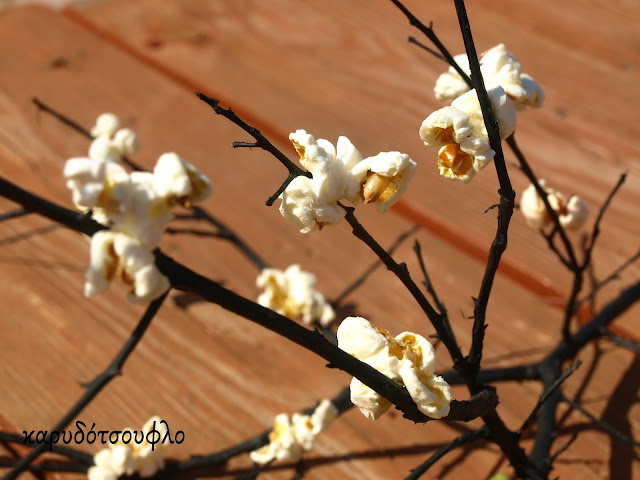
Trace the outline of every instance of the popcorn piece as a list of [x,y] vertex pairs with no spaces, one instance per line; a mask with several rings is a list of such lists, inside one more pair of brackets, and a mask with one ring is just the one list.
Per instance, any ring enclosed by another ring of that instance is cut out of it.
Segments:
[[360,161],[351,171],[354,178],[361,179],[360,196],[365,204],[372,202],[378,202],[377,209],[380,213],[385,213],[400,197],[408,189],[408,183],[415,173],[417,164],[406,154],[398,152],[382,152],[375,156]]
[[[341,323],[337,333],[339,347],[364,362],[370,365],[400,385],[404,385],[421,412],[432,418],[441,418],[448,415],[451,399],[450,387],[443,378],[435,375],[436,360],[433,347],[424,337],[410,332],[404,332],[393,338],[384,330],[374,328],[366,319],[359,317],[348,317]],[[367,418],[376,420],[388,410],[391,404],[371,388],[354,378],[351,383],[351,400]]]
[[168,279],[158,271],[155,266],[153,254],[141,246],[133,239],[123,234],[109,231],[100,231],[93,235],[91,240],[90,265],[86,273],[85,296],[90,297],[107,290],[112,279],[116,276],[121,277],[124,282],[133,286],[132,292],[127,295],[127,300],[131,303],[143,303],[151,301],[158,297],[170,287]]
[[281,196],[282,200],[280,207],[281,214],[299,228],[302,233],[308,233],[317,229],[322,229],[325,225],[339,223],[347,212],[336,203],[347,195],[347,178],[349,178],[349,171],[362,158],[360,154],[346,137],[340,137],[338,143],[338,150],[329,142],[323,139],[315,141],[313,136],[308,134],[303,130],[298,130],[289,136],[301,157],[301,164],[314,175],[312,179],[302,176],[296,177],[287,187]]
[[295,413],[291,418],[285,413],[280,414],[275,417],[273,428],[269,435],[270,443],[250,453],[250,458],[256,463],[263,465],[275,460],[298,461],[304,451],[310,451],[318,434],[330,425],[337,415],[337,410],[330,400],[325,399],[318,406],[311,415],[306,415]]
[[154,169],[154,186],[156,191],[160,196],[167,197],[170,203],[177,203],[189,209],[193,203],[198,203],[204,200],[210,196],[212,191],[212,186],[210,180],[202,174],[191,164],[182,160],[176,153],[164,153],[158,160]]
[[114,142],[106,136],[99,136],[93,140],[90,146],[88,154],[89,158],[97,162],[110,162],[119,163],[122,159],[122,153]]
[[[544,98],[544,92],[530,75],[522,73],[520,64],[512,53],[508,50],[504,44],[500,44],[483,53],[480,57],[481,71],[487,89],[497,86],[501,86],[515,105],[517,111],[523,110],[527,107],[541,108]],[[453,67],[449,67],[448,71],[441,75],[436,82],[434,90],[436,98],[441,101],[452,100],[469,91],[469,87],[459,74]],[[470,75],[469,61],[465,53],[454,57],[461,69],[466,73]]]
[[[122,442],[122,436],[119,437],[118,443],[112,444],[93,455],[94,465],[88,469],[88,480],[116,480],[122,475],[130,476],[137,473],[142,478],[150,478],[165,466],[162,454],[165,437],[167,430],[166,426],[158,416],[154,416],[145,423],[141,430],[143,440],[140,444],[134,440],[138,435],[130,429],[125,429],[121,432],[130,431],[132,440],[126,444]],[[159,440],[152,445],[148,442],[147,435],[153,430],[159,433],[159,439],[154,433],[154,438]]]
[[129,156],[134,154],[138,150],[139,146],[138,138],[135,133],[131,129],[125,128],[126,129],[121,129],[116,132],[113,138],[113,145],[122,156]]
[[300,317],[305,324],[310,325],[318,323],[326,327],[335,318],[335,314],[330,304],[325,300],[324,296],[315,290],[316,278],[313,274],[302,271],[299,265],[291,265],[284,272],[278,269],[268,268],[261,272],[256,281],[257,286],[265,290],[257,299],[258,303],[279,313],[293,319]]
[[[559,222],[564,228],[571,229],[578,229],[582,227],[587,220],[589,211],[585,203],[578,196],[572,196],[567,203],[566,196],[546,186],[546,183],[542,178],[539,183],[546,193],[551,208],[557,213]],[[547,211],[543,201],[538,194],[533,184],[523,191],[520,203],[520,209],[528,226],[539,229],[547,227],[553,223],[552,219]]]
[[363,160],[361,154],[346,137],[339,137],[336,148],[330,141],[322,139],[317,140],[303,129],[290,134],[290,139],[300,156],[300,162],[312,174],[314,178],[297,177],[290,183],[281,196],[282,200],[280,207],[281,214],[299,228],[302,233],[307,233],[341,221],[347,212],[335,203],[345,198],[354,205],[376,201],[380,212],[384,213],[393,205],[406,190],[410,179],[414,174],[416,164],[407,155],[396,152],[386,152]]
[[99,115],[96,121],[96,124],[92,127],[91,132],[92,137],[96,137],[105,136],[109,138],[112,138],[120,127],[120,122],[117,116],[113,114],[109,113],[104,113]]
[[[440,147],[438,154],[438,167],[441,175],[447,178],[468,182],[494,158],[495,152],[491,149],[481,109],[475,90],[470,91],[455,99],[450,107],[445,107],[431,114],[424,121],[420,129],[420,136],[426,145]],[[498,122],[501,139],[508,137],[515,131],[516,121],[516,113],[513,104],[502,88],[498,86],[487,91]]]
[[83,211],[98,207],[113,215],[121,213],[127,204],[130,186],[128,173],[119,165],[113,162],[96,161],[89,158],[70,158],[65,164],[63,173],[67,181],[67,187],[71,189],[74,203],[76,207]]
[[157,247],[168,224],[173,218],[171,211],[172,205],[168,198],[160,194],[156,189],[156,179],[153,173],[145,172],[131,172],[130,177],[130,183],[129,198],[126,210],[118,217],[113,218],[114,223],[111,229],[115,232],[123,233],[132,238],[136,239],[141,245],[150,250]]

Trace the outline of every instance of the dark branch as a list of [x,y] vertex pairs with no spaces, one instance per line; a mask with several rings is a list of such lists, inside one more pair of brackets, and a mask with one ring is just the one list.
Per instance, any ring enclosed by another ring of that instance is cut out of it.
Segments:
[[426,51],[437,58],[447,63],[447,59],[441,54],[435,50],[418,41],[415,37],[409,35],[408,39],[409,43],[415,44],[417,46]]
[[459,436],[449,443],[449,444],[442,447],[435,452],[422,464],[412,470],[410,475],[406,477],[406,480],[417,480],[425,473],[439,460],[451,451],[466,443],[474,441],[481,438],[488,438],[488,430],[486,425],[478,430],[467,432]]
[[[139,342],[167,296],[168,292],[151,303],[131,335],[106,369],[91,382],[84,393],[74,405],[50,431],[59,431],[65,428],[97,395],[114,377],[119,375],[127,359]],[[5,476],[3,480],[15,480],[21,472],[25,470],[45,451],[49,448],[49,443],[41,443],[33,448],[29,454],[19,460],[11,471]]]
[[594,422],[594,424],[614,437],[628,444],[638,447],[640,443],[608,423],[596,417],[582,406],[582,405],[563,395],[562,396],[562,400],[576,410],[577,410]]
[[533,410],[520,428],[516,433],[520,436],[524,433],[535,420],[542,406],[549,398],[572,373],[579,368],[582,362],[578,360],[575,364],[566,369],[564,373],[548,388],[544,391]]
[[612,333],[604,327],[601,331],[602,336],[615,343],[619,345],[632,351],[637,354],[640,354],[640,345],[636,343],[621,337]]
[[[82,451],[73,449],[65,446],[54,445],[50,448],[52,452],[64,456],[81,464],[85,465],[85,471],[88,466],[93,465],[93,455]],[[34,442],[25,442],[25,436],[17,434],[2,432],[0,432],[0,442],[18,443],[32,448],[38,444]]]
[[[308,330],[290,319],[238,295],[207,278],[174,261],[156,249],[156,263],[161,272],[167,276],[175,289],[198,294],[203,298],[266,328],[317,354],[329,362],[331,366],[339,368],[356,377],[398,407],[408,419],[418,422],[426,422],[432,420],[420,412],[406,390],[372,367],[360,361],[332,344],[314,330]],[[0,194],[48,218],[55,219],[70,228],[90,235],[104,227],[90,219],[46,201],[0,178]],[[485,403],[485,411],[494,407],[497,400],[494,392],[489,395],[482,391],[467,402],[452,401],[447,421],[466,420],[475,412],[480,412],[480,403]]]

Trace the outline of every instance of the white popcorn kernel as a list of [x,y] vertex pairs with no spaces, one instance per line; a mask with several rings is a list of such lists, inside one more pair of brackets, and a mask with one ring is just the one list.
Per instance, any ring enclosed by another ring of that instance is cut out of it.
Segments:
[[153,476],[160,470],[164,468],[165,464],[162,454],[164,443],[160,443],[152,444],[147,441],[147,434],[154,429],[160,434],[160,439],[164,440],[167,432],[166,426],[160,417],[154,416],[149,419],[143,426],[141,430],[144,435],[144,440],[140,445],[132,441],[133,456],[135,460],[135,469],[141,478],[148,478]]
[[566,213],[561,213],[559,216],[559,221],[564,228],[575,230],[580,229],[585,224],[589,214],[588,206],[578,197],[574,195],[569,200],[565,209]]
[[[450,387],[441,377],[435,376],[436,359],[433,347],[423,336],[410,332],[403,332],[394,338],[390,336],[386,330],[373,328],[366,319],[359,317],[348,317],[341,324],[337,332],[339,348],[370,365],[400,385],[404,385],[421,412],[433,418],[441,418],[448,415],[451,398]],[[351,400],[367,418],[377,420],[391,407],[390,402],[355,377],[351,383]]]
[[[440,147],[438,154],[438,168],[441,175],[447,178],[459,180],[467,183],[493,159],[495,152],[490,148],[489,141],[481,109],[475,90],[471,90],[454,100],[450,107],[445,107],[431,114],[423,121],[419,134],[426,145]],[[498,122],[501,140],[512,134],[516,125],[516,114],[514,106],[501,87],[495,87],[487,91]]]
[[91,135],[94,137],[105,136],[109,138],[113,137],[116,132],[120,126],[120,122],[117,116],[113,114],[109,113],[102,113],[96,120],[96,124],[92,127],[91,131]]
[[277,269],[269,268],[263,270],[257,278],[256,285],[265,290],[258,297],[258,303],[292,319],[300,318],[307,325],[318,323],[324,326],[328,325],[335,317],[333,309],[323,296],[315,288],[317,280],[313,274],[301,270],[300,265],[291,265],[284,272]]
[[377,210],[381,213],[385,213],[406,192],[409,182],[415,173],[417,165],[408,155],[398,152],[382,152],[375,156],[360,161],[352,170],[354,177],[362,179],[360,193],[360,198],[366,203],[377,202]]
[[154,169],[154,186],[159,195],[168,198],[170,203],[174,202],[189,208],[192,204],[201,202],[210,196],[212,191],[212,186],[210,181],[206,176],[202,174],[191,164],[183,160],[176,153],[164,153],[158,160]]
[[294,413],[291,418],[285,413],[275,416],[273,428],[269,435],[269,444],[250,452],[250,458],[256,463],[264,465],[274,460],[298,461],[304,451],[310,451],[318,434],[330,425],[337,415],[337,410],[330,400],[325,399],[318,406],[311,415]]
[[141,245],[150,250],[157,247],[168,224],[173,218],[170,202],[156,191],[154,174],[147,172],[132,172],[129,177],[130,185],[127,209],[121,215],[114,219],[113,231],[123,233],[132,238],[136,239]]
[[89,158],[97,162],[120,162],[122,159],[122,153],[113,141],[106,136],[98,136],[91,143],[88,154]]
[[131,129],[125,128],[117,131],[114,136],[112,142],[114,146],[119,152],[123,156],[129,156],[134,154],[138,150],[139,146],[137,135]]
[[[547,198],[551,207],[557,215],[560,223],[564,228],[575,230],[581,228],[585,223],[588,217],[589,211],[585,203],[578,197],[574,195],[567,201],[564,195],[546,186],[546,181],[542,179],[538,182],[547,195]],[[539,229],[547,227],[553,223],[551,216],[547,211],[543,202],[532,183],[523,192],[520,202],[520,210],[523,215],[528,226]]]
[[99,231],[91,238],[90,265],[86,273],[85,296],[90,297],[107,290],[115,275],[121,277],[125,283],[132,285],[133,289],[127,298],[132,303],[143,303],[153,300],[158,297],[170,287],[169,281],[155,267],[153,254],[141,246],[133,239],[123,234],[109,231]]
[[[544,94],[542,90],[532,77],[522,72],[520,64],[512,53],[508,50],[504,44],[499,44],[480,55],[480,64],[482,76],[487,88],[501,86],[514,104],[516,110],[520,111],[528,107],[541,108],[544,98]],[[442,101],[453,100],[471,89],[453,67],[449,67],[448,71],[444,73],[437,79],[434,91],[436,98]],[[461,69],[470,76],[469,62],[465,53],[454,57]]]
[[128,198],[129,182],[129,174],[120,166],[112,162],[97,162],[88,158],[70,158],[65,164],[63,173],[67,181],[67,187],[72,190],[72,196],[75,206],[83,211],[98,207],[105,210],[107,214],[117,215],[124,209]]

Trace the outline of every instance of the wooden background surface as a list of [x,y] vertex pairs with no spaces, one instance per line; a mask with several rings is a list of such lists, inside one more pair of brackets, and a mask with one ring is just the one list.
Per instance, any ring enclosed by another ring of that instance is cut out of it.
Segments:
[[[85,154],[89,142],[49,117],[37,114],[30,98],[36,96],[89,128],[99,113],[111,110],[139,134],[143,147],[135,160],[150,168],[164,151],[176,151],[211,177],[215,195],[204,205],[236,231],[271,265],[281,268],[295,262],[318,275],[320,290],[333,299],[376,259],[342,224],[304,237],[263,202],[283,180],[286,171],[263,151],[232,150],[231,141],[247,139],[245,134],[195,98],[194,90],[222,99],[295,159],[286,135],[299,127],[332,141],[346,134],[365,156],[392,149],[407,152],[420,166],[403,203],[383,217],[361,208],[357,215],[384,247],[416,224],[432,279],[446,302],[462,346],[468,348],[473,295],[477,294],[488,248],[495,229],[495,212],[482,213],[498,200],[496,175],[490,167],[467,186],[438,177],[434,151],[423,146],[417,132],[422,120],[439,105],[432,95],[433,82],[446,66],[405,41],[408,35],[418,35],[390,2],[379,0],[179,1],[111,0],[86,3],[58,12],[35,6],[10,8],[0,11],[0,175],[57,202],[72,205],[60,171],[66,158]],[[595,258],[595,275],[603,277],[639,249],[640,230],[637,209],[640,199],[640,123],[637,119],[640,11],[636,2],[584,0],[563,2],[477,0],[467,6],[479,51],[504,41],[547,92],[545,108],[519,116],[517,139],[538,175],[563,192],[579,194],[595,212],[622,172],[630,174],[606,217]],[[265,430],[279,411],[293,413],[339,391],[350,380],[346,374],[325,368],[323,360],[218,307],[199,303],[181,311],[170,298],[118,378],[77,418],[110,430],[139,426],[154,413],[164,417],[172,428],[185,430],[186,442],[168,450],[173,459],[217,451]],[[123,302],[124,289],[115,284],[109,293],[88,301],[81,292],[88,255],[87,240],[34,215],[0,224],[0,428],[6,431],[45,430],[55,423],[83,391],[78,383],[91,379],[106,366],[144,311]],[[572,280],[517,212],[489,308],[485,367],[535,361],[558,340],[563,300]],[[374,424],[352,410],[320,436],[312,453],[310,479],[400,479],[438,447],[459,434],[464,425],[438,423],[412,425],[392,413]],[[640,410],[637,406],[639,363],[634,355],[603,342],[580,353],[585,365],[568,381],[566,392],[573,395],[584,381],[583,405],[624,432],[640,437]],[[639,452],[600,432],[578,413],[569,415],[556,446],[580,431],[578,439],[558,461],[555,472],[562,478],[601,479],[640,476]],[[357,313],[395,333],[405,330],[433,333],[406,291],[390,273],[379,269],[347,301],[340,315]],[[255,298],[257,269],[229,244],[211,239],[166,237],[161,248],[177,259],[244,295]],[[433,469],[433,477],[485,479],[497,470],[509,471],[495,445],[455,452]],[[463,50],[452,2],[406,2],[423,21],[433,20],[436,32],[454,54]],[[541,392],[537,383],[499,385],[500,413],[510,427],[518,426]],[[637,265],[599,294],[598,305],[604,304],[640,273]],[[640,320],[636,306],[615,323],[620,332],[637,336]],[[230,479],[251,465],[246,456],[231,462],[228,471],[211,474]],[[418,275],[410,240],[396,253]],[[525,178],[512,168],[512,181],[519,194],[526,185]],[[264,478],[291,478],[292,470],[274,470]],[[449,369],[450,364],[445,352],[439,355],[439,370]],[[467,398],[465,389],[455,388],[456,398]],[[0,213],[15,207],[1,200]],[[49,478],[79,478],[72,475],[53,475]]]

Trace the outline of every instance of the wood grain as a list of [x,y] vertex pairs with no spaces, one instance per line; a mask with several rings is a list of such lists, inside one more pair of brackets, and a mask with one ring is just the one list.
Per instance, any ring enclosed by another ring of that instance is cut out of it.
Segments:
[[[267,118],[280,146],[293,156],[293,149],[282,140],[289,130],[302,126],[331,140],[350,129],[366,154],[416,142],[400,131],[429,103],[427,90],[402,79],[400,65],[416,76],[434,67],[399,41],[393,48],[379,26],[391,23],[404,33],[404,24],[387,8],[371,8],[354,17],[352,7],[338,2],[299,6],[298,16],[283,15],[285,3],[175,2],[149,12],[145,3],[112,1],[82,11],[161,63],[163,72],[97,34],[71,14],[65,17],[37,7],[6,10],[0,17],[0,174],[51,199],[72,206],[60,172],[65,158],[85,154],[88,142],[46,116],[37,116],[29,98],[36,95],[89,127],[102,111],[114,111],[141,136],[143,147],[136,160],[150,167],[161,152],[174,150],[213,178],[215,193],[205,206],[244,237],[271,265],[283,268],[297,261],[318,275],[320,289],[332,299],[376,259],[343,225],[304,237],[264,203],[286,172],[263,152],[231,149],[230,142],[245,138],[238,128],[215,116],[184,85],[210,79],[225,99],[237,101],[254,118]],[[119,377],[79,418],[105,429],[140,426],[151,414],[160,414],[173,428],[185,430],[187,442],[168,453],[175,459],[222,449],[266,429],[279,411],[294,412],[335,393],[350,380],[346,374],[326,369],[322,360],[245,321],[210,305],[196,304],[184,312],[168,302]],[[121,285],[95,300],[83,299],[81,289],[88,255],[86,240],[33,215],[0,224],[2,283],[0,395],[3,415],[18,429],[44,429],[53,424],[81,393],[80,382],[91,378],[105,366],[144,310],[124,304]],[[425,426],[409,424],[394,413],[373,424],[353,410],[320,437],[310,457],[313,468],[307,478],[401,478],[436,448],[458,434],[460,426],[434,422]],[[504,365],[537,359],[559,338],[559,311],[508,277],[499,276],[491,304],[485,365]],[[449,308],[461,345],[468,346],[472,300],[484,267],[432,231],[418,233],[433,280]],[[449,183],[419,181],[412,186],[411,204],[465,232],[474,232],[474,241],[487,245],[494,218],[477,220],[479,210],[493,201],[495,185],[488,180],[471,193]],[[400,283],[380,268],[348,300],[341,314],[360,313],[393,332],[409,330],[433,333]],[[200,238],[166,237],[161,247],[170,255],[249,297],[254,297],[256,269],[229,244]],[[611,418],[636,432],[640,418],[630,402],[628,372],[636,368],[633,355],[610,347],[589,385],[590,407],[597,414],[613,415],[607,392],[620,390],[616,400],[627,403],[628,415]],[[637,461],[613,462],[616,444],[608,444],[608,435],[590,431],[580,437],[556,472],[581,478],[606,478],[619,470],[638,473]],[[496,448],[488,445],[481,449],[451,455],[432,474],[486,479],[501,458]],[[500,386],[500,412],[511,427],[517,426],[540,392],[535,384]],[[404,217],[359,209],[358,217],[385,247],[413,225]],[[396,253],[416,273],[417,265],[407,242]],[[247,457],[231,462],[227,479],[249,466]],[[138,43],[153,25],[162,42]],[[275,470],[264,478],[290,478],[291,471]],[[440,352],[439,370],[451,366],[445,352]],[[566,429],[578,428],[583,419],[574,414]],[[621,235],[630,235],[637,226],[621,227]],[[457,398],[466,398],[464,389],[455,388]],[[537,248],[528,231],[522,238]],[[361,20],[374,30],[357,28]],[[621,258],[629,245],[621,240]],[[13,207],[3,200],[0,212]],[[331,12],[331,23],[319,13]],[[479,207],[464,208],[467,201]]]

